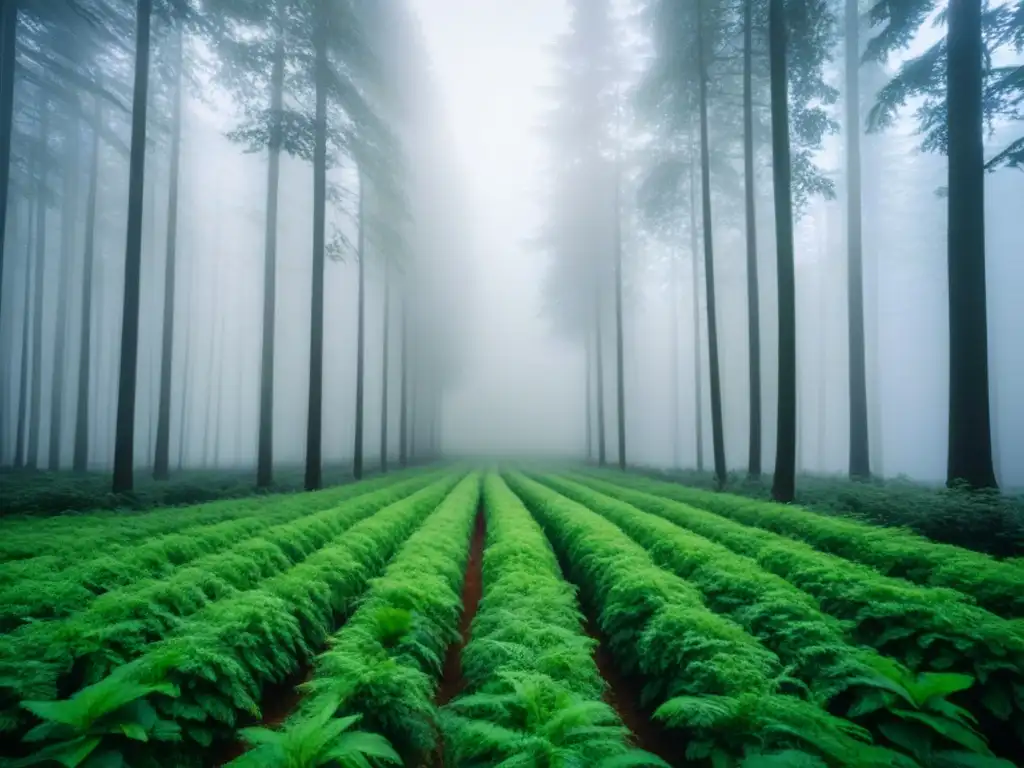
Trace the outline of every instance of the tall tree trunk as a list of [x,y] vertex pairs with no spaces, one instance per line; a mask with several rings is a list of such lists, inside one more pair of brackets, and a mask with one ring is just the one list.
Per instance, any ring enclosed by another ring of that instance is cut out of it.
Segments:
[[358,277],[356,386],[353,467],[353,475],[357,481],[363,477],[364,390],[365,368],[365,271],[366,251],[365,228],[366,177],[360,172],[358,212]]
[[777,262],[779,337],[778,412],[776,462],[772,491],[773,499],[782,502],[792,502],[795,492],[796,430],[797,413],[796,400],[796,327],[793,220],[792,212],[786,45],[787,37],[784,0],[769,0],[769,49],[774,192]]
[[691,130],[690,141],[690,168],[689,172],[690,190],[690,244],[692,273],[693,337],[694,358],[695,428],[696,467],[698,472],[703,472],[704,468],[702,366],[701,343],[699,257],[696,188],[696,172],[693,160],[696,153],[694,137]]
[[950,352],[949,421],[947,484],[965,482],[972,488],[994,488],[997,484],[993,467],[989,391],[985,240],[983,127],[982,104],[983,83],[982,0],[950,0],[948,9],[947,58],[948,204],[948,275]]
[[762,421],[759,287],[756,219],[753,122],[752,55],[752,15],[753,0],[744,0],[743,94],[745,231],[746,248],[748,322],[749,384],[749,438],[748,475],[753,478],[760,477],[762,470]]
[[672,403],[673,424],[672,433],[672,460],[671,465],[674,469],[680,465],[681,438],[680,377],[680,347],[681,343],[680,334],[679,293],[679,260],[678,255],[672,258],[670,268],[669,289],[671,316],[671,332],[670,336],[671,352],[670,356],[672,369],[670,379]]
[[870,477],[870,462],[864,317],[863,267],[862,256],[862,210],[860,139],[860,99],[859,76],[860,52],[859,36],[860,18],[858,0],[845,0],[845,100],[846,122],[847,236],[847,265],[849,364],[850,443],[849,454],[849,472],[852,479]]
[[605,417],[604,376],[601,301],[601,287],[600,274],[595,279],[595,316],[594,320],[595,338],[595,351],[596,383],[598,449],[598,461],[600,466],[606,466],[606,440]]
[[169,479],[171,395],[175,312],[178,204],[183,104],[184,50],[185,41],[183,29],[179,25],[175,49],[174,69],[176,80],[172,116],[171,152],[169,176],[163,319],[160,368],[158,413],[153,468],[154,479],[159,480]]
[[306,491],[321,488],[323,347],[324,277],[325,242],[327,96],[328,65],[324,25],[326,10],[325,0],[318,0],[317,11],[319,22],[314,32],[315,54],[315,102],[313,177],[313,248],[308,413],[305,482]]
[[409,329],[408,306],[408,284],[404,282],[401,306],[401,329],[400,352],[401,374],[400,378],[399,449],[399,458],[400,466],[404,469],[408,464],[408,447],[409,425],[408,415],[409,383],[408,377],[409,357],[408,342]]
[[593,457],[593,401],[592,384],[593,374],[592,370],[593,364],[591,346],[591,337],[588,332],[585,341],[585,417],[586,439],[585,457],[588,463]]
[[615,304],[616,326],[616,362],[618,449],[618,466],[624,471],[626,464],[625,401],[624,382],[624,350],[622,280],[622,247],[620,191],[620,170],[618,157],[615,164],[613,223],[615,236]]
[[214,466],[219,469],[222,465],[223,457],[222,449],[223,445],[223,395],[225,371],[225,360],[227,352],[227,341],[226,318],[225,313],[221,313],[217,336],[217,344],[218,352],[215,356],[216,364],[216,375],[213,383],[215,404],[211,418],[213,439],[212,453]]
[[[2,280],[6,242],[7,211],[9,192],[11,149],[13,134],[13,120],[14,86],[16,63],[18,4],[17,0],[5,0],[0,11],[0,282]],[[2,283],[0,283],[0,297],[2,297]]]
[[121,338],[113,477],[113,492],[118,493],[133,490],[135,412],[137,384],[142,231],[146,137],[146,122],[150,49],[150,28],[153,0],[137,0],[136,45],[129,178],[128,224],[127,229]]
[[[708,73],[707,53],[704,49],[704,33],[699,30],[699,77],[700,81],[699,96],[703,233],[706,289],[710,385],[713,447],[715,470],[718,486],[723,487],[727,481],[723,425],[717,331],[712,225],[711,191],[710,186],[710,142],[708,122],[708,95],[707,91]],[[703,20],[700,0],[698,4],[698,18]]]
[[73,470],[77,472],[87,471],[89,450],[89,409],[91,362],[93,293],[100,143],[99,128],[102,123],[102,105],[98,95],[94,100],[94,121],[92,149],[89,174],[89,188],[87,192],[84,252],[79,344],[80,350],[77,389],[77,401],[73,461]]
[[37,184],[36,188],[37,206],[35,242],[36,246],[32,356],[31,405],[26,466],[34,470],[38,465],[42,412],[42,364],[46,238],[47,199],[48,195],[47,180],[49,173],[49,101],[41,89],[39,106],[40,114],[39,160],[37,164]]
[[71,273],[74,260],[71,252],[74,244],[75,228],[77,221],[79,156],[80,152],[80,129],[76,118],[70,118],[64,173],[63,201],[61,217],[61,244],[59,285],[51,389],[48,469],[52,471],[59,471],[63,438],[63,416],[65,393],[65,370],[68,327],[68,309],[71,286]]
[[384,291],[382,357],[382,397],[381,420],[380,455],[380,472],[386,472],[388,468],[388,455],[389,367],[390,350],[389,346],[390,316],[390,261],[385,258],[384,271]]
[[187,433],[186,424],[190,410],[189,406],[189,385],[192,378],[192,357],[193,335],[191,331],[194,308],[194,299],[196,291],[195,279],[196,271],[194,260],[194,255],[188,259],[189,269],[189,280],[188,311],[185,317],[185,330],[184,351],[182,367],[182,379],[177,468],[181,470],[185,465],[185,443]]
[[285,55],[284,44],[285,27],[287,19],[285,1],[277,2],[278,26],[271,80],[271,105],[266,208],[261,361],[257,469],[257,487],[266,488],[272,483],[273,457],[274,379],[276,312],[276,262],[280,165],[282,134],[281,116],[282,112]]
[[[18,408],[15,443],[14,467],[21,468],[25,466],[26,430],[29,413],[28,402],[28,382],[30,350],[30,333],[32,313],[31,309],[33,232],[34,216],[38,216],[42,203],[38,199],[33,201],[30,197],[28,201],[28,212],[25,242],[25,269],[23,290],[24,302],[24,315],[22,328],[19,382]],[[34,157],[30,167],[30,178],[38,168]]]

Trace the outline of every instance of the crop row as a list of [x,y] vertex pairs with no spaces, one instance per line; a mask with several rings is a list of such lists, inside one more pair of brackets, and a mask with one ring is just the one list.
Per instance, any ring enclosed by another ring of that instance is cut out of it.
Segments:
[[968,697],[973,713],[996,719],[985,728],[990,731],[999,723],[1024,742],[1024,629],[1019,622],[1007,620],[969,603],[957,591],[916,585],[904,580],[879,574],[876,570],[817,550],[806,544],[736,522],[709,511],[582,475],[581,481],[595,490],[665,519],[753,560],[764,570],[780,577],[817,600],[822,610],[848,623],[853,640],[901,661],[913,670],[936,670],[965,673],[979,681]]
[[[419,765],[436,747],[437,717],[434,699],[446,649],[458,636],[457,628],[462,607],[461,590],[466,570],[470,536],[480,499],[480,476],[474,473],[463,480],[400,549],[381,577],[372,581],[360,606],[328,643],[330,649],[316,658],[314,678],[301,687],[310,694],[284,730],[301,730],[310,717],[317,717],[328,707],[338,717],[359,716],[360,727],[386,738],[408,765]],[[243,764],[265,765],[258,747]]]
[[[262,581],[255,588],[213,601],[181,622],[166,639],[148,646],[141,656],[111,673],[119,679],[173,685],[181,694],[173,697],[156,694],[153,702],[159,712],[180,727],[187,744],[209,745],[216,736],[228,736],[241,715],[258,715],[262,686],[282,679],[319,648],[334,627],[337,617],[347,614],[371,577],[379,573],[398,547],[447,494],[459,478],[452,474],[360,521],[293,567]],[[92,688],[105,685],[102,680],[77,692],[70,701],[90,699]]]
[[223,552],[211,554],[175,571],[168,579],[146,579],[102,595],[82,611],[63,620],[41,621],[25,625],[0,641],[0,731],[18,728],[18,704],[25,699],[54,699],[100,678],[114,667],[143,653],[147,645],[173,633],[186,618],[213,602],[257,586],[260,581],[287,570],[329,542],[357,522],[429,483],[425,474],[355,498],[331,509],[280,525],[270,525],[257,536],[241,542]]
[[657,566],[645,550],[612,523],[583,506],[522,475],[511,474],[508,483],[541,524],[594,615],[619,667],[628,674],[639,674],[644,681],[643,700],[659,705],[654,716],[683,731],[689,760],[707,759],[724,765],[762,753],[796,752],[826,758],[832,766],[900,766],[901,756],[868,743],[869,733],[855,724],[833,716],[811,701],[778,692],[784,668],[778,657],[736,623],[709,610],[693,585]]
[[620,473],[614,475],[594,470],[595,476],[629,487],[702,508],[736,521],[803,541],[818,549],[874,568],[883,574],[903,578],[922,585],[951,588],[975,599],[980,606],[1005,617],[1024,617],[1024,568],[1020,563],[999,561],[987,555],[958,547],[935,542],[906,530],[880,527],[852,520],[826,516],[792,505],[780,505],[728,494],[717,493]]
[[602,701],[605,685],[592,658],[595,642],[584,634],[574,588],[562,578],[558,563],[539,526],[499,476],[491,474],[483,482],[487,537],[483,561],[484,593],[461,661],[468,694],[451,701],[442,711],[446,761],[451,765],[546,764],[554,757],[562,760],[557,764],[599,766],[606,760],[630,758],[629,765],[665,765],[661,760],[628,746],[628,732],[612,708]]

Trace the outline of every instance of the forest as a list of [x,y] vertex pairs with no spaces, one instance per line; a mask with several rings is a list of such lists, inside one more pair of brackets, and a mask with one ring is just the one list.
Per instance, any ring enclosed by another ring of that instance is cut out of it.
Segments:
[[1024,0],[1,0],[0,46],[0,766],[548,768],[694,766],[713,768],[1011,768],[1024,763],[1024,316],[1024,234]]

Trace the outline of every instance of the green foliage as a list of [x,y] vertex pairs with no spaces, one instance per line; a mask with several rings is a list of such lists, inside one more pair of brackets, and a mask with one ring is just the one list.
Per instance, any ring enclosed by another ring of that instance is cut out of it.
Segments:
[[979,684],[962,698],[977,717],[983,713],[1013,729],[1024,741],[1024,622],[1006,620],[968,603],[967,597],[951,589],[918,586],[901,579],[884,576],[871,568],[814,550],[809,545],[741,524],[705,510],[637,490],[638,481],[621,475],[620,485],[605,482],[590,474],[581,476],[581,483],[666,519],[754,560],[761,568],[781,577],[817,600],[824,611],[848,622],[850,637],[896,659],[914,670],[929,670],[970,674]]
[[[869,745],[867,732],[850,722],[832,716],[812,702],[778,692],[785,672],[779,659],[736,624],[707,610],[694,586],[656,566],[646,552],[612,524],[586,508],[521,475],[509,475],[509,483],[539,521],[568,566],[571,579],[581,586],[584,599],[590,605],[622,671],[639,673],[645,681],[644,699],[664,707],[655,716],[683,730],[697,760],[718,753],[737,760],[752,749],[793,749],[825,756],[838,765],[892,765],[893,753]],[[697,701],[697,710],[688,706]]]
[[401,759],[385,738],[377,734],[353,729],[360,719],[359,715],[341,718],[335,718],[337,702],[327,701],[307,718],[298,719],[279,731],[256,727],[243,729],[240,733],[254,748],[229,763],[229,768],[372,768],[371,759],[386,764],[401,764]]
[[612,709],[601,701],[604,685],[592,657],[594,642],[584,635],[574,589],[562,577],[556,559],[539,526],[498,476],[491,473],[484,481],[484,497],[487,520],[487,544],[483,558],[484,591],[461,662],[470,693],[453,700],[442,711],[446,761],[452,765],[596,766],[616,764],[623,765],[663,765],[657,758],[628,746],[628,733]]

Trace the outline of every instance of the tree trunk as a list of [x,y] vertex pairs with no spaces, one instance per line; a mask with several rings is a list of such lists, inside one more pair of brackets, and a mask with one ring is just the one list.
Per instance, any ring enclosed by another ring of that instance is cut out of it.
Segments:
[[225,362],[227,350],[226,314],[221,312],[217,336],[217,346],[218,352],[215,356],[216,364],[216,375],[213,382],[215,404],[211,418],[213,441],[212,450],[214,467],[218,468],[222,467],[223,455],[222,451],[223,443],[223,398]]
[[324,25],[326,10],[325,0],[318,0],[317,11],[320,22],[314,32],[315,54],[315,102],[313,177],[313,255],[311,305],[310,362],[305,482],[306,491],[321,488],[323,347],[324,279],[326,188],[326,153],[328,65]]
[[584,352],[585,360],[585,421],[586,435],[585,458],[588,463],[592,459],[593,451],[593,397],[591,384],[593,377],[592,370],[593,366],[590,334],[586,335]]
[[950,0],[948,11],[947,58],[948,208],[948,274],[950,351],[949,422],[947,484],[966,482],[971,488],[995,488],[997,484],[993,467],[989,394],[985,236],[982,93],[982,0]]
[[[700,129],[702,193],[702,214],[706,291],[709,356],[709,365],[713,448],[716,478],[719,487],[723,487],[727,481],[723,425],[717,333],[712,226],[712,217],[710,179],[710,146],[709,142],[707,85],[708,77],[707,57],[703,43],[704,34],[699,29]],[[702,20],[701,3],[698,1],[698,18]]]
[[[30,331],[32,316],[31,306],[33,233],[34,216],[38,216],[42,203],[38,200],[33,201],[30,197],[27,202],[28,212],[25,242],[25,269],[23,290],[24,302],[24,315],[22,329],[17,423],[16,428],[14,467],[23,468],[26,462],[26,430],[29,413],[28,402],[28,381],[30,350]],[[34,174],[38,164],[32,159],[30,177]]]
[[777,260],[779,340],[778,412],[776,462],[772,491],[773,499],[782,502],[792,502],[795,492],[796,430],[797,413],[796,402],[796,329],[793,219],[792,212],[786,48],[785,0],[769,0],[769,49],[774,192]]
[[615,169],[613,222],[615,237],[615,306],[616,324],[616,356],[618,463],[620,469],[624,471],[626,464],[625,402],[624,381],[624,351],[622,278],[622,248],[620,190],[620,171],[618,158],[616,158]]
[[399,461],[402,468],[408,466],[408,434],[409,430],[408,415],[408,389],[409,385],[408,376],[409,358],[407,341],[409,332],[407,286],[407,282],[403,287],[401,310],[402,315],[401,322],[400,359],[401,366],[400,387]]
[[670,356],[672,369],[670,378],[672,395],[672,410],[673,418],[672,441],[672,460],[671,465],[674,469],[680,465],[681,434],[680,381],[680,344],[679,283],[679,260],[678,255],[672,258],[670,269],[669,289],[671,316],[671,332],[670,336],[671,352]]
[[185,465],[185,443],[186,437],[189,433],[186,429],[186,424],[189,411],[189,384],[192,378],[192,351],[193,341],[191,329],[191,321],[194,311],[194,299],[196,291],[195,279],[196,271],[193,254],[189,259],[188,311],[185,317],[185,333],[182,372],[181,405],[180,412],[177,469],[182,470]]
[[170,429],[172,372],[174,341],[175,301],[177,273],[176,261],[179,181],[181,148],[184,53],[184,31],[179,25],[174,63],[176,79],[172,118],[171,152],[169,176],[163,319],[160,370],[158,416],[153,471],[155,480],[167,480],[169,476],[170,450]]
[[113,477],[113,492],[118,493],[133,490],[135,412],[137,382],[142,232],[146,136],[146,119],[150,49],[150,25],[153,0],[137,0],[136,48],[129,177],[128,222],[125,263],[124,286]]
[[271,80],[271,122],[270,126],[266,210],[261,365],[257,473],[257,487],[266,488],[272,483],[273,457],[274,379],[276,312],[276,261],[280,169],[280,155],[282,140],[281,115],[283,104],[284,60],[284,37],[287,18],[285,3],[278,1],[278,26]]
[[380,472],[386,472],[388,468],[388,450],[389,362],[390,350],[389,346],[390,316],[390,262],[385,258],[384,271],[384,289],[382,357],[382,397],[381,420],[380,455]]
[[595,351],[596,383],[597,417],[598,449],[598,461],[600,466],[606,466],[606,445],[604,381],[602,324],[602,317],[600,295],[601,290],[600,275],[595,278]]
[[363,473],[364,393],[365,365],[365,267],[366,255],[365,226],[366,180],[364,175],[360,172],[358,212],[358,277],[356,386],[353,467],[353,474],[356,480],[362,479]]
[[704,472],[703,434],[703,420],[702,365],[701,344],[699,260],[695,165],[693,161],[695,153],[694,138],[691,131],[690,142],[690,241],[692,272],[693,335],[694,355],[695,413],[695,432],[696,466],[698,472]]
[[65,387],[66,352],[68,328],[68,307],[71,288],[71,274],[73,262],[72,251],[74,240],[78,199],[78,179],[80,147],[79,125],[76,118],[71,118],[69,122],[66,164],[64,170],[64,183],[61,220],[61,245],[59,285],[51,389],[48,469],[52,471],[59,470],[61,457]]
[[755,196],[752,71],[752,12],[753,0],[744,0],[744,21],[743,86],[745,229],[747,281],[749,376],[749,438],[748,475],[753,478],[760,477],[762,470],[762,423],[759,288]]
[[[5,0],[0,11],[0,282],[2,280],[6,242],[6,213],[8,204],[13,120],[14,87],[16,63],[17,28],[18,18],[17,0]],[[2,283],[0,283],[0,297],[2,297]]]
[[86,216],[79,345],[80,353],[77,387],[77,399],[73,470],[77,472],[87,471],[89,450],[89,408],[91,361],[93,294],[97,208],[100,145],[99,130],[102,119],[102,105],[98,95],[94,100],[94,122],[92,152],[90,163]]
[[37,164],[37,206],[35,242],[36,240],[33,334],[32,355],[31,405],[26,465],[33,470],[38,466],[42,411],[42,363],[46,238],[46,229],[49,164],[48,140],[49,132],[49,101],[40,89],[40,115],[39,160]]
[[849,472],[852,479],[869,478],[870,466],[863,291],[861,186],[859,76],[860,55],[859,32],[860,20],[858,0],[845,0],[845,100],[846,122],[847,236],[847,263],[850,427]]

